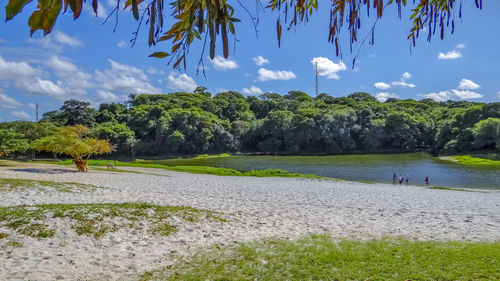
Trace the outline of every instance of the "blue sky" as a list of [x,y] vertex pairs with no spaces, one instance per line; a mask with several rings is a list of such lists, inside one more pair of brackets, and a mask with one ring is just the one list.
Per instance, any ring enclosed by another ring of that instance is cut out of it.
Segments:
[[[319,9],[308,23],[283,33],[281,48],[277,44],[275,29],[277,14],[268,10],[259,12],[258,39],[249,17],[234,0],[235,16],[243,20],[236,27],[237,35],[235,48],[231,48],[229,60],[222,59],[220,45],[217,52],[219,56],[213,62],[205,56],[206,76],[195,74],[203,42],[197,41],[191,48],[186,70],[179,72],[167,65],[168,60],[147,57],[154,51],[169,51],[171,43],[161,43],[152,48],[147,47],[146,28],[142,29],[134,49],[128,43],[137,26],[129,11],[120,10],[118,29],[113,33],[114,18],[102,26],[105,17],[112,9],[114,0],[101,0],[100,15],[95,18],[90,9],[90,1],[79,19],[74,22],[70,12],[60,16],[51,34],[44,37],[39,30],[30,39],[27,21],[36,4],[29,3],[22,13],[9,22],[0,22],[0,121],[20,119],[31,120],[35,118],[34,104],[39,104],[40,112],[58,109],[65,100],[72,98],[89,101],[95,106],[103,102],[124,102],[129,93],[164,93],[193,90],[197,86],[205,86],[213,94],[226,90],[234,90],[246,95],[256,95],[266,92],[285,94],[291,90],[301,90],[314,96],[314,62],[318,62],[320,72],[319,91],[335,96],[344,96],[357,91],[367,92],[382,100],[389,97],[421,99],[428,97],[441,101],[449,99],[491,102],[500,101],[500,51],[500,37],[497,30],[500,24],[497,13],[500,9],[500,1],[484,1],[483,10],[475,9],[474,1],[464,0],[463,21],[458,21],[453,35],[447,33],[443,42],[436,36],[430,43],[425,41],[425,33],[410,54],[409,43],[406,39],[410,29],[409,12],[403,13],[401,20],[397,16],[396,6],[389,8],[377,25],[374,46],[361,45],[356,68],[352,69],[352,57],[347,45],[342,45],[344,61],[335,56],[335,48],[327,42],[329,17],[327,1],[321,1]],[[375,19],[371,16],[362,23],[368,27]],[[5,18],[4,9],[0,9],[0,18]],[[248,7],[255,12],[254,4]],[[366,29],[362,29],[361,34],[366,34]],[[168,18],[166,24],[172,23]]]

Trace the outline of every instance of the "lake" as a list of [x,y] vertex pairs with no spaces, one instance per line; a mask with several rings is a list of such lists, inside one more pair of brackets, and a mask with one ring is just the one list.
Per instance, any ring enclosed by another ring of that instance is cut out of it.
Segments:
[[430,182],[432,186],[460,188],[500,189],[500,168],[492,166],[479,166],[461,165],[439,159],[424,153],[411,153],[409,154],[388,154],[354,155],[310,156],[244,156],[214,157],[183,159],[155,160],[150,162],[167,165],[178,165],[209,166],[229,168],[243,171],[269,169],[282,169],[292,172],[318,175],[354,181],[364,181],[382,183],[392,183],[392,176],[394,172],[404,175],[408,173],[410,180],[410,184],[423,185],[426,176],[430,177]]

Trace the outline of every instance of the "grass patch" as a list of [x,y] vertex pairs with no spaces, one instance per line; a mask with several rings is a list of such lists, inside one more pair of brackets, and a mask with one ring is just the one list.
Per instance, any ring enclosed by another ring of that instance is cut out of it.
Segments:
[[[199,174],[208,174],[222,176],[244,176],[267,177],[289,177],[298,178],[321,179],[333,180],[329,178],[311,174],[291,173],[287,171],[279,169],[253,170],[244,172],[233,169],[205,166],[171,166],[149,163],[145,160],[136,160],[133,162],[111,161],[107,160],[90,160],[87,162],[89,166],[105,166],[109,163],[113,163],[116,167],[123,166],[133,167],[156,168],[181,172],[185,172]],[[74,163],[70,160],[55,162],[39,161],[36,163],[44,163],[62,165],[71,165]],[[215,156],[217,157],[228,157],[226,156]],[[206,156],[209,157],[215,157],[213,156]]]
[[455,188],[442,187],[438,186],[432,186],[428,188],[430,189],[447,190],[455,191],[472,192],[481,192],[479,191],[465,189]]
[[0,167],[8,167],[12,166],[9,162],[9,161],[4,160],[0,160]]
[[8,237],[9,235],[6,233],[0,233],[0,239],[4,239]]
[[500,161],[483,158],[477,157],[473,157],[469,155],[462,155],[460,156],[459,156],[440,157],[440,159],[447,161],[453,162],[459,164],[465,165],[480,166],[485,166],[496,167],[500,168]]
[[25,245],[21,242],[15,241],[8,241],[5,245],[5,246],[15,248],[21,248]]
[[137,171],[127,170],[118,169],[116,168],[112,169],[97,167],[93,167],[89,168],[92,170],[105,171],[110,172],[127,173],[131,173],[142,174],[142,173]]
[[196,155],[198,156],[194,157],[195,159],[198,158],[205,158],[203,159],[210,158],[215,158],[226,157],[230,157],[231,155],[227,153],[223,153],[219,154],[213,155],[206,154]]
[[140,280],[338,280],[491,280],[499,278],[500,258],[500,243],[424,242],[417,242],[400,239],[386,239],[367,241],[334,240],[326,236],[312,236],[295,241],[279,240],[274,239],[247,243],[220,249],[216,248],[200,251],[187,261],[182,261],[166,269],[144,273]]
[[375,182],[371,181],[358,181],[356,182],[367,184],[375,184]]
[[17,179],[12,179],[0,178],[0,192],[7,192],[16,190],[37,189],[43,189],[52,188],[60,192],[74,192],[77,190],[88,190],[93,191],[97,190],[98,186],[88,184],[84,184],[72,182],[63,182],[41,181],[37,180]]
[[77,234],[92,237],[96,239],[103,237],[110,232],[114,232],[123,227],[141,229],[136,222],[145,223],[148,231],[160,235],[169,235],[177,231],[174,218],[180,218],[186,222],[194,222],[204,219],[210,221],[225,221],[219,215],[213,212],[180,206],[161,206],[142,203],[124,203],[120,204],[52,204],[32,206],[4,207],[0,208],[0,225],[11,229],[22,235],[39,238],[49,238],[55,235],[55,230],[44,224],[46,218],[69,218],[72,222],[71,227]]

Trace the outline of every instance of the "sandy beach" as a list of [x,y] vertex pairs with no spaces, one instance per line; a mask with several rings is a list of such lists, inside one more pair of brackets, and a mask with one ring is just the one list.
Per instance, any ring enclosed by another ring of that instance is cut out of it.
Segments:
[[[56,230],[54,237],[42,239],[23,236],[2,224],[0,232],[9,234],[9,239],[0,239],[0,280],[132,280],[145,271],[166,266],[202,247],[217,243],[222,245],[268,237],[294,238],[311,233],[326,233],[338,238],[365,239],[387,236],[399,236],[419,240],[500,241],[500,191],[471,192],[427,189],[416,186],[399,186],[291,178],[226,177],[181,173],[158,169],[119,167],[140,173],[115,173],[91,170],[87,173],[76,173],[74,167],[36,164],[25,164],[15,167],[0,167],[0,178],[13,178],[88,184],[100,187],[95,189],[74,189],[72,193],[48,189],[17,189],[0,192],[0,207],[61,203],[108,203],[143,202],[158,205],[188,206],[200,209],[214,211],[227,221],[204,220],[179,224],[178,232],[168,236],[161,236],[145,231],[123,228],[97,239],[77,234],[70,226],[71,222],[67,219],[48,217],[43,221]],[[11,248],[6,245],[7,240],[15,240],[23,243],[23,247]]]

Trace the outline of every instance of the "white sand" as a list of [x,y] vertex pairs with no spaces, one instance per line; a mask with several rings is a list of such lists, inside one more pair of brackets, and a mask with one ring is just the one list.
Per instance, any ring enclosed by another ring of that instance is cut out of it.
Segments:
[[[71,229],[69,220],[47,219],[46,223],[57,228],[56,236],[48,239],[37,239],[18,235],[6,227],[0,227],[0,232],[9,233],[9,238],[0,240],[0,280],[82,280],[118,280],[133,279],[140,273],[172,263],[176,257],[191,253],[197,248],[214,243],[226,244],[272,236],[293,238],[310,233],[328,233],[337,237],[361,239],[390,235],[425,240],[500,241],[500,192],[491,191],[487,193],[424,189],[416,186],[402,187],[383,184],[368,184],[319,180],[280,178],[226,177],[180,173],[156,169],[132,168],[149,174],[117,173],[94,171],[87,173],[39,173],[11,170],[14,168],[0,167],[0,178],[16,178],[83,183],[106,187],[95,191],[82,190],[77,193],[67,193],[43,190],[32,190],[0,192],[0,206],[10,206],[55,203],[85,203],[144,202],[162,205],[182,205],[222,212],[228,221],[224,223],[210,222],[187,223],[182,226],[178,233],[167,237],[155,236],[148,232],[123,229],[97,240],[84,236],[79,236]],[[73,170],[73,167],[28,164],[21,168]],[[4,246],[9,239],[23,242],[25,247],[16,249]]]

